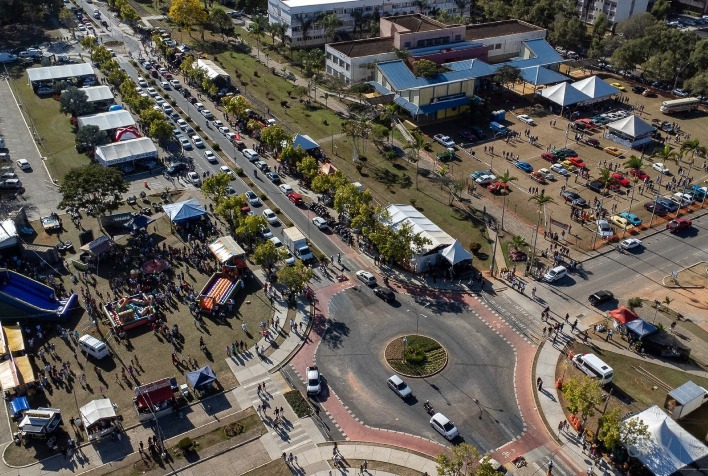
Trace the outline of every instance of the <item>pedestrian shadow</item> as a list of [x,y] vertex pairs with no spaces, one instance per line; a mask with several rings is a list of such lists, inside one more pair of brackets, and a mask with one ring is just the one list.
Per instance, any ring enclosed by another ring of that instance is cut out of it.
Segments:
[[556,398],[547,390],[543,387],[540,390],[539,388],[539,393],[543,394],[545,396],[550,400],[553,402],[557,402]]

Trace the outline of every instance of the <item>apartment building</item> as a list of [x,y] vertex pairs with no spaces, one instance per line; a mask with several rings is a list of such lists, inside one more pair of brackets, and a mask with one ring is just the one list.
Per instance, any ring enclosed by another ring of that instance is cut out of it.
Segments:
[[584,22],[593,24],[602,13],[611,23],[618,23],[628,19],[635,14],[648,12],[650,0],[577,0],[577,9],[580,17]]

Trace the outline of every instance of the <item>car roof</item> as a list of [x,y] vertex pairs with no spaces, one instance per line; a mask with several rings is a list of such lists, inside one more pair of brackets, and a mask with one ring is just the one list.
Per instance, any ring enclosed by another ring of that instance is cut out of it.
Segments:
[[444,425],[451,421],[445,416],[443,414],[438,412],[433,415],[432,418],[442,425]]
[[391,382],[397,385],[403,383],[403,381],[399,376],[394,374],[389,379]]

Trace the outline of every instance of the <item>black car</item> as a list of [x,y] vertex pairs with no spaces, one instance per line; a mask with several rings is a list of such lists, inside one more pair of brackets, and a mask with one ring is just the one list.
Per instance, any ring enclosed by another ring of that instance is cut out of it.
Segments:
[[588,138],[590,139],[586,139],[585,143],[595,148],[600,148],[600,144],[599,140],[592,138]]
[[598,181],[597,181],[586,182],[586,186],[590,189],[598,193],[602,193],[605,187],[604,186],[602,182]]
[[395,295],[393,291],[388,288],[379,286],[373,289],[374,293],[375,294],[382,299],[387,302],[393,301],[395,299]]
[[561,192],[561,196],[568,202],[569,202],[573,205],[578,206],[585,206],[587,203],[585,199],[584,199],[578,194],[574,192],[568,190]]
[[589,296],[588,300],[592,306],[596,306],[601,303],[610,300],[614,298],[614,296],[612,292],[605,290],[601,290]]
[[652,212],[652,211],[657,215],[662,217],[668,214],[668,209],[662,205],[655,202],[648,202],[644,204],[644,208],[648,211]]
[[172,163],[166,168],[166,172],[171,175],[176,175],[183,171],[187,170],[187,165],[184,163]]
[[637,94],[642,94],[646,89],[645,87],[639,86],[634,86],[632,89],[633,92]]

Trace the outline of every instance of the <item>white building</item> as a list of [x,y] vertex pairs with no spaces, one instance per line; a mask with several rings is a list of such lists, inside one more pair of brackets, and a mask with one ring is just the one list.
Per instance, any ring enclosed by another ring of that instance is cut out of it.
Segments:
[[[321,16],[330,13],[335,13],[343,23],[339,30],[350,33],[362,26],[362,21],[369,17],[379,16],[384,17],[393,15],[418,13],[418,7],[411,1],[403,1],[393,2],[378,0],[268,0],[268,17],[270,23],[284,23],[287,27],[286,36],[292,47],[299,47],[321,46],[327,42],[325,31],[315,20]],[[453,0],[428,0],[428,11],[434,10],[454,12],[465,16],[469,15],[469,8],[461,11]],[[305,29],[307,38],[302,35]]]
[[647,12],[649,7],[649,0],[577,0],[576,6],[581,19],[585,22],[594,24],[600,14],[604,14],[607,19],[613,23],[618,23],[623,21],[636,14]]

